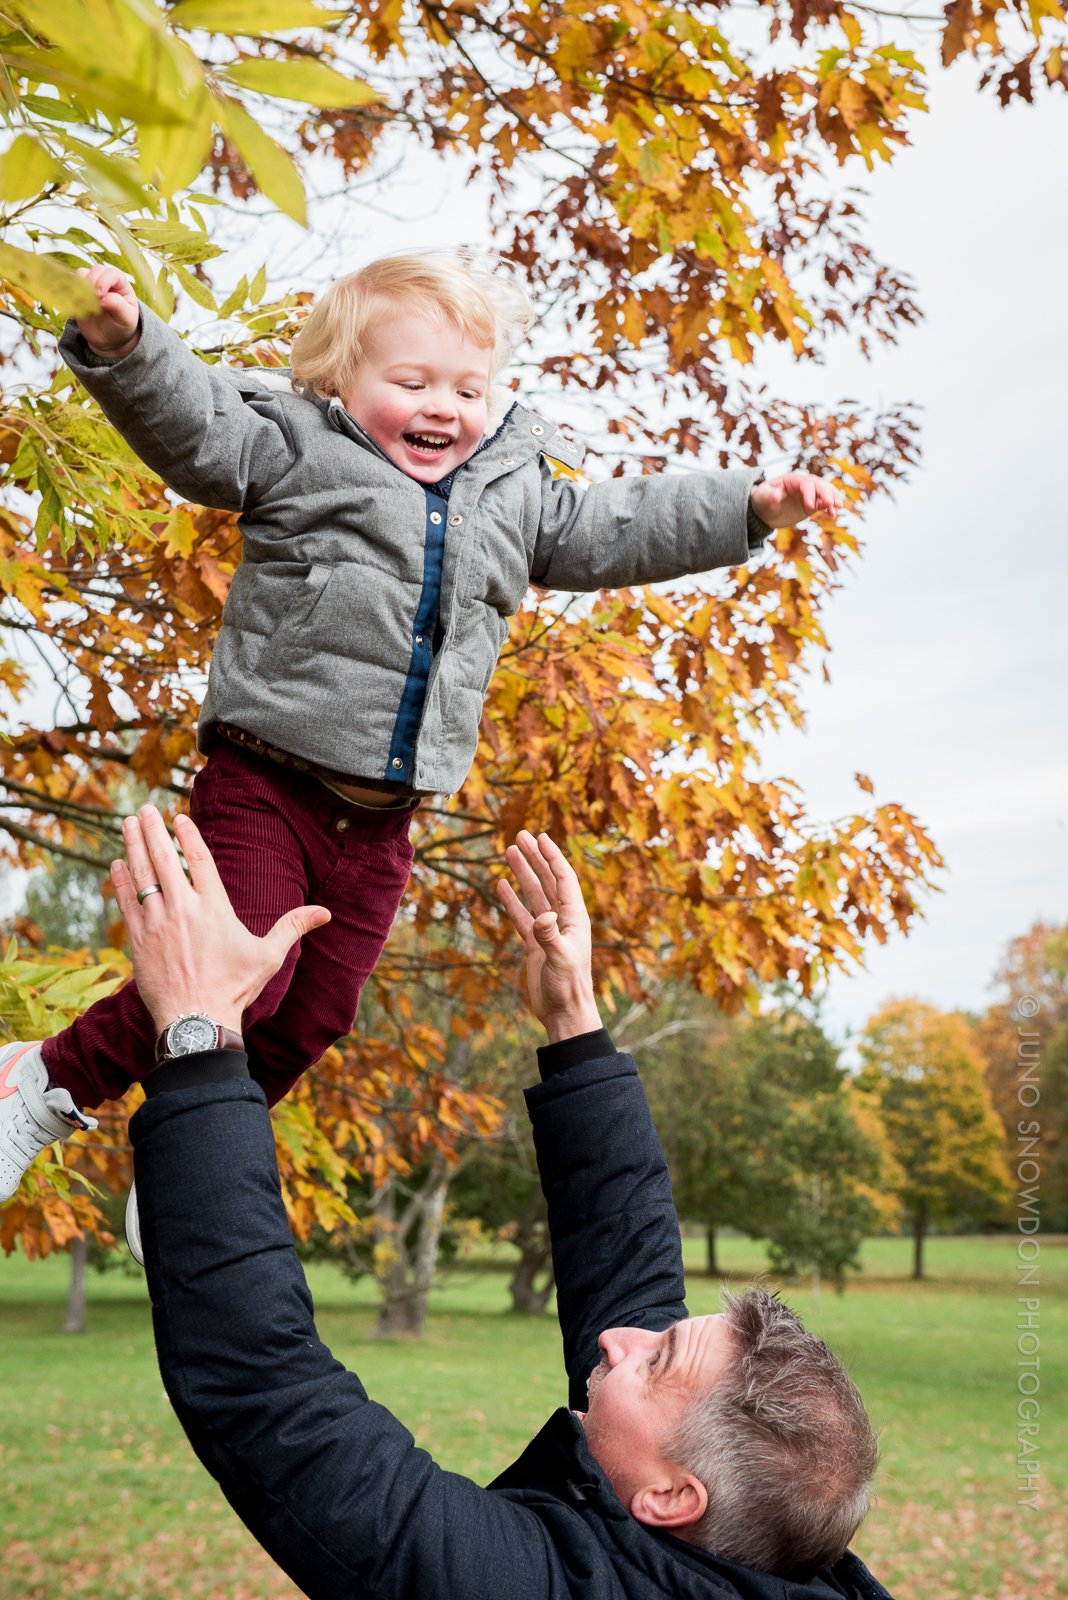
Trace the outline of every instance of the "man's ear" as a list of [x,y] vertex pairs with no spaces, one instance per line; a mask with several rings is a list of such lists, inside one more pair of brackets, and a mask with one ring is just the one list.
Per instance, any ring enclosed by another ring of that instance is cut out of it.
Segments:
[[707,1508],[708,1496],[704,1484],[694,1476],[679,1470],[677,1477],[662,1479],[638,1490],[632,1497],[629,1508],[633,1517],[643,1524],[654,1527],[684,1529],[700,1520]]

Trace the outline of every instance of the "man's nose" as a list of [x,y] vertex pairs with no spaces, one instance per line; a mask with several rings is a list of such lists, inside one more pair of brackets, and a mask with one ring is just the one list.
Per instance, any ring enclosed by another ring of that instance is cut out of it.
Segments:
[[605,1330],[599,1337],[598,1344],[609,1366],[614,1366],[626,1358],[629,1354],[643,1345],[655,1341],[656,1335],[646,1330],[632,1327],[622,1327]]

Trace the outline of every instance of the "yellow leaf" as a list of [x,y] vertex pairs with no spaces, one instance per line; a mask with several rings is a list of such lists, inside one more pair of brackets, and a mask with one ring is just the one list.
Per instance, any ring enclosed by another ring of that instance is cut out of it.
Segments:
[[233,34],[250,37],[262,37],[298,29],[320,27],[332,21],[342,20],[348,13],[344,10],[330,10],[321,8],[307,0],[180,0],[169,12],[171,24],[176,27]]
[[843,11],[839,13],[839,20],[850,46],[850,49],[854,51],[858,49],[863,39],[863,31],[859,20],[849,12]]
[[258,186],[280,209],[303,226],[307,223],[306,201],[302,182],[295,164],[287,152],[265,133],[243,106],[228,96],[219,100],[219,118],[224,130],[250,168]]
[[226,70],[226,78],[237,86],[270,96],[293,100],[323,108],[345,108],[379,102],[383,96],[363,80],[348,78],[322,62],[314,60],[249,59],[235,63]]
[[40,193],[59,170],[55,161],[43,145],[27,134],[19,134],[0,160],[0,199],[14,201],[32,198]]
[[143,179],[153,184],[163,194],[169,196],[193,183],[204,165],[211,148],[213,131],[211,114],[212,100],[207,91],[203,89],[188,100],[186,121],[172,125],[143,125],[139,132],[139,163]]
[[5,243],[0,243],[0,280],[6,280],[28,291],[43,305],[69,316],[90,316],[98,309],[97,294],[86,282],[60,263],[48,256],[36,255]]
[[59,49],[26,48],[18,51],[4,51],[4,61],[9,72],[65,90],[86,105],[136,122],[175,124],[184,121],[182,108],[150,91],[118,70],[88,65]]

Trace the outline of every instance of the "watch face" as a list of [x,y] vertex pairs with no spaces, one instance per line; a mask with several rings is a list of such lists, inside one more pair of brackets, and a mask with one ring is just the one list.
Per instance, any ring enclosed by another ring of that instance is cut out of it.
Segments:
[[170,1055],[181,1055],[203,1051],[215,1048],[217,1037],[216,1025],[206,1017],[193,1015],[179,1019],[168,1029],[167,1046]]

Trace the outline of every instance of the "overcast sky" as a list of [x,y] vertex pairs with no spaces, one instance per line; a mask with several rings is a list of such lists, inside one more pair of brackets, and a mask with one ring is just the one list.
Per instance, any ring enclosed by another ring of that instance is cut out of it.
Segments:
[[[949,863],[942,893],[928,900],[926,921],[910,936],[871,950],[866,972],[832,982],[825,1013],[837,1033],[856,1027],[890,994],[916,994],[944,1007],[981,1007],[1001,948],[1039,916],[1062,921],[1068,916],[1068,770],[1064,634],[1066,400],[1068,208],[1065,203],[1065,97],[1043,92],[1036,110],[1017,104],[1005,113],[965,66],[932,79],[932,114],[914,123],[913,147],[871,175],[849,165],[841,180],[869,189],[867,237],[879,257],[913,276],[926,321],[868,364],[839,342],[823,369],[797,368],[773,351],[760,367],[779,392],[799,398],[922,405],[924,461],[893,504],[882,501],[866,520],[866,555],[826,613],[832,683],[810,682],[806,733],[785,732],[766,747],[767,770],[800,780],[816,817],[834,817],[857,806],[856,769],[873,777],[877,800],[899,800],[928,825]],[[388,184],[392,217],[347,209],[336,220],[321,211],[315,240],[271,219],[274,288],[317,287],[328,276],[403,245],[489,243],[485,198],[459,181],[440,158],[419,158]],[[263,224],[216,277],[229,279],[263,258]]]

